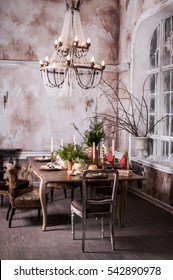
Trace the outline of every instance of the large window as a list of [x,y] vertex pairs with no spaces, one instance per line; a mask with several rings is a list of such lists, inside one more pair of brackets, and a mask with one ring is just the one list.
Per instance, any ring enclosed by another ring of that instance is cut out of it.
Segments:
[[157,26],[152,35],[150,46],[150,68],[148,72],[150,74],[149,85],[149,124],[152,128],[153,123],[154,123],[163,116],[165,116],[164,120],[157,125],[152,131],[150,136],[150,154],[163,156],[170,157],[173,153],[173,16],[168,18],[160,21],[159,25]]

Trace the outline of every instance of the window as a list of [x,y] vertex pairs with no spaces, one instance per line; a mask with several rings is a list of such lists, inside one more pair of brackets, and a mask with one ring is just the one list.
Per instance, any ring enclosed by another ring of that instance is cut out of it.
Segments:
[[150,74],[149,85],[149,124],[151,128],[154,122],[155,122],[163,116],[165,117],[163,121],[158,123],[158,125],[152,129],[150,137],[150,154],[163,156],[170,157],[173,153],[173,16],[168,18],[160,21],[159,25],[156,27],[152,35],[150,46],[149,61],[150,59],[150,68],[148,72]]

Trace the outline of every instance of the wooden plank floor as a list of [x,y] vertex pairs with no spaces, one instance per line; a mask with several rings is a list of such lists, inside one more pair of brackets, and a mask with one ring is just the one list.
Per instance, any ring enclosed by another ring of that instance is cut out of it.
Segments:
[[[4,198],[4,205],[0,207],[0,260],[9,260],[13,259],[18,260],[34,259],[41,260],[51,259],[64,260],[82,259],[95,260],[120,259],[129,260],[151,259],[173,260],[173,216],[164,210],[155,206],[132,193],[128,193],[128,202],[125,219],[125,227],[119,228],[116,222],[116,234],[115,238],[116,244],[116,250],[112,252],[109,237],[109,229],[107,221],[105,227],[105,239],[100,239],[100,220],[92,219],[87,226],[87,231],[86,252],[82,254],[81,247],[81,225],[80,220],[77,220],[76,229],[76,240],[72,240],[71,232],[70,213],[70,193],[68,193],[68,198],[64,199],[63,191],[56,190],[54,196],[54,202],[48,204],[48,226],[46,232],[42,232],[41,227],[41,222],[37,218],[37,211],[16,211],[14,219],[12,223],[12,228],[8,228],[7,220],[5,220],[8,203],[7,197]],[[77,197],[78,192],[74,193]]]

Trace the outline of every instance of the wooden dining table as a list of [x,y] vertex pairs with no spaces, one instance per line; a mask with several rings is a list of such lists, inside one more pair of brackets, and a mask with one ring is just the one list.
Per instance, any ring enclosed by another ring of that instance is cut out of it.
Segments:
[[[78,175],[77,176],[73,176],[66,170],[54,170],[50,168],[50,169],[46,170],[41,168],[43,166],[47,164],[44,162],[39,161],[34,157],[28,157],[28,169],[30,176],[33,172],[40,180],[39,193],[41,202],[43,219],[42,224],[42,230],[45,231],[47,226],[47,205],[46,196],[47,186],[49,185],[58,183],[59,184],[67,184],[69,185],[67,186],[72,188],[77,185],[82,186],[82,176]],[[127,197],[128,183],[131,181],[140,181],[145,180],[145,177],[132,173],[131,176],[119,176],[118,180],[120,185],[121,189],[118,205],[117,213],[117,217],[120,228],[124,225],[124,215],[127,202]],[[97,186],[100,181],[100,179],[94,179],[93,183]]]

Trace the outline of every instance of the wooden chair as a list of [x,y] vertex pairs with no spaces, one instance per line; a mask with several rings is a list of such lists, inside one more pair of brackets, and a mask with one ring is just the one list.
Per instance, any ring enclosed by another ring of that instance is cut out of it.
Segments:
[[[84,253],[85,247],[86,223],[86,219],[93,217],[101,217],[102,227],[102,237],[104,237],[103,220],[104,217],[110,217],[110,233],[112,249],[113,250],[115,249],[114,240],[115,213],[116,205],[116,200],[118,185],[117,183],[118,179],[118,174],[117,170],[110,169],[108,170],[88,170],[84,171],[83,175],[82,194],[82,200],[73,200],[71,203],[71,219],[72,231],[73,239],[75,239],[75,215],[76,215],[82,218],[82,250]],[[93,179],[87,179],[90,178],[97,178],[98,176],[97,183],[97,187],[99,179],[102,186],[104,185],[109,186],[112,192],[111,197],[102,199],[92,198],[88,197],[87,190],[87,185],[94,185]],[[110,181],[110,176],[115,176]],[[103,179],[104,176],[108,178]]]
[[[9,197],[10,203],[6,219],[9,220],[9,229],[11,226],[12,220],[14,215],[17,208],[22,209],[38,209],[38,217],[40,218],[41,203],[40,201],[39,192],[39,188],[35,187],[30,187],[29,181],[27,180],[23,180],[24,179],[19,180],[17,174],[16,168],[12,164],[8,163],[7,165],[6,163],[7,171],[7,181],[9,192]],[[25,181],[25,185],[24,182],[24,181]]]
[[0,187],[1,203],[1,207],[3,204],[3,196],[9,195],[8,194],[8,187],[6,183],[6,180],[4,178],[5,170],[3,164],[3,156],[4,155],[0,154]]
[[61,183],[52,183],[50,186],[50,198],[52,203],[53,201],[54,190],[62,190],[64,191],[64,195],[66,199],[67,197],[67,190],[70,190],[71,192],[71,202],[74,198],[74,190],[78,187],[80,186],[78,184],[74,185],[76,184],[69,185],[71,184]]

